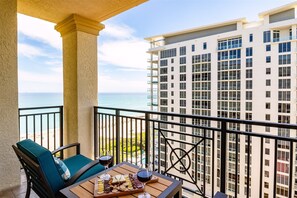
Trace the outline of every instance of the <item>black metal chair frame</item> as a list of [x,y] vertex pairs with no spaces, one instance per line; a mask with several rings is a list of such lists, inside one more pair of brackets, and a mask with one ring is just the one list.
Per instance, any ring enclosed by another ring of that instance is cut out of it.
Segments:
[[[26,198],[29,198],[31,188],[38,196],[43,197],[47,197],[51,198],[58,197],[62,197],[62,195],[58,193],[56,194],[52,191],[48,183],[47,182],[46,178],[39,165],[14,145],[12,145],[13,148],[25,172],[27,181],[27,185]],[[80,170],[65,183],[64,188],[73,184],[87,171],[99,163],[99,160],[94,160],[80,169]],[[53,151],[52,154],[55,155],[58,153],[62,152],[60,156],[64,156],[63,154],[64,150],[72,147],[76,147],[76,155],[80,154],[80,144],[78,143],[74,143],[64,146],[63,146]],[[42,193],[45,191],[47,194]]]

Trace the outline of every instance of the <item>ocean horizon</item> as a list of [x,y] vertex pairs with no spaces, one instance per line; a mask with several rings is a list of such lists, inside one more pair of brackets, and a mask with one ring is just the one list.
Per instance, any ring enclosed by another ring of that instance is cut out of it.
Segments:
[[[123,108],[139,110],[148,110],[149,108],[147,105],[147,93],[136,92],[134,93],[119,93],[112,92],[108,93],[98,93],[98,106],[110,107],[119,108]],[[58,106],[63,105],[63,93],[52,93],[48,92],[48,93],[44,92],[36,93],[38,92],[27,93],[21,92],[23,93],[19,93],[19,108],[35,107],[50,106]]]

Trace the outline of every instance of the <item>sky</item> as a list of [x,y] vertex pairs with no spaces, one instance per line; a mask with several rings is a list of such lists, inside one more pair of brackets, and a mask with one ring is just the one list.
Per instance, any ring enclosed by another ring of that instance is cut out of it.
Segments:
[[[105,29],[101,31],[98,40],[98,89],[99,93],[108,92],[146,92],[148,87],[147,82],[147,61],[149,56],[146,52],[149,47],[149,43],[144,38],[156,35],[182,30],[244,17],[249,21],[258,21],[258,13],[292,2],[292,0],[149,0],[148,2],[129,10],[103,22]],[[59,33],[53,29],[55,24],[44,21],[23,15],[18,14],[18,52],[19,92],[63,92],[62,57],[62,40]]]

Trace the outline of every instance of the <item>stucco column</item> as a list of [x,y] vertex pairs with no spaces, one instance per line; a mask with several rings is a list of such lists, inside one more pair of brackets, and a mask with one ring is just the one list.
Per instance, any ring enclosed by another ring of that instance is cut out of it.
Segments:
[[0,191],[2,190],[19,184],[20,178],[20,164],[11,146],[19,140],[18,119],[18,82],[17,59],[17,0],[1,0],[0,3],[0,75],[0,180]]
[[93,157],[93,107],[98,105],[98,94],[97,57],[97,37],[99,33],[105,26],[97,22],[74,14],[56,25],[55,29],[61,33],[63,44],[63,70],[64,92],[64,129],[65,133],[64,138],[64,144],[67,144],[77,142],[81,143],[81,153],[87,156]]

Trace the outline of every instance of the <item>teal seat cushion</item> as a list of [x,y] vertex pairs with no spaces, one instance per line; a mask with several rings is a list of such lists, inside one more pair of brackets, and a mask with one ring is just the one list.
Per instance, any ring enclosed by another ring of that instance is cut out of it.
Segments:
[[[91,162],[92,162],[92,160],[82,155],[76,155],[66,159],[63,161],[68,168],[70,172],[71,176],[73,176],[84,166]],[[104,166],[100,165],[102,164],[97,164],[97,165],[93,167],[84,173],[77,181],[77,182],[87,178],[100,172],[104,170]]]
[[50,185],[51,190],[55,193],[57,193],[60,189],[64,187],[64,182],[59,173],[57,169],[52,155],[50,151],[29,139],[27,139],[17,143],[17,147],[24,153],[39,165],[41,169],[44,174],[48,184]]

